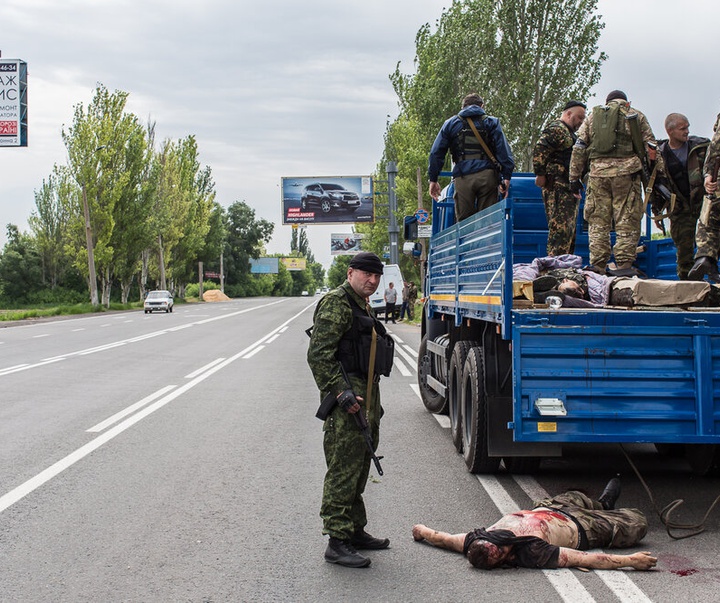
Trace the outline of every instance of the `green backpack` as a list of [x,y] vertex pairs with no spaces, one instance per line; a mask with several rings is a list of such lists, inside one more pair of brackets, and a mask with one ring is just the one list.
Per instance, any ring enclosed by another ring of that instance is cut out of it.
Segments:
[[592,142],[595,152],[601,154],[606,154],[611,152],[616,148],[617,133],[621,125],[620,121],[623,117],[620,109],[621,105],[618,103],[610,103],[612,104],[601,106],[597,106],[593,108],[593,137]]

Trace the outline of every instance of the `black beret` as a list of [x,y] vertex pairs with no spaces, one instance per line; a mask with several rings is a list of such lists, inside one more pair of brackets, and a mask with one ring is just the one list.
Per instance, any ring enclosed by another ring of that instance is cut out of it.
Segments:
[[607,95],[606,99],[606,103],[610,102],[612,100],[620,99],[626,101],[628,100],[626,95],[623,91],[619,90],[613,90]]
[[575,100],[571,100],[567,102],[563,108],[563,112],[574,107],[581,107],[587,109],[586,104],[582,103],[581,101]]
[[376,254],[369,252],[361,252],[353,256],[353,257],[349,264],[349,267],[362,270],[370,273],[379,274],[383,274],[384,265],[380,259]]

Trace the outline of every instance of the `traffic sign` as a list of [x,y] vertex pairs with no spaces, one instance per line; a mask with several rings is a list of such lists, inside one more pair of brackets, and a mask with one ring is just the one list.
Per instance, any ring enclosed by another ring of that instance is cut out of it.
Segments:
[[417,219],[418,223],[423,224],[427,222],[429,218],[429,214],[427,210],[423,209],[418,209],[415,214],[415,215]]

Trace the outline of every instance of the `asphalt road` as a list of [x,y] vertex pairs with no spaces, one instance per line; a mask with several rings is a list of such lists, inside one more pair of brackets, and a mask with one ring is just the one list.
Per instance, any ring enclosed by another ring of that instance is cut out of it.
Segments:
[[[366,492],[370,533],[391,538],[391,549],[369,553],[373,561],[369,569],[351,570],[323,562],[324,541],[318,512],[324,472],[321,423],[313,417],[319,398],[304,358],[315,298],[267,299],[177,306],[173,314],[117,313],[0,329],[0,602],[163,601],[495,601],[715,601],[720,576],[716,548],[719,509],[712,512],[702,535],[677,542],[668,537],[640,484],[615,446],[569,447],[562,459],[546,460],[535,476],[472,476],[454,451],[444,419],[426,413],[417,394],[415,362],[420,329],[403,324],[389,326],[398,340],[398,360],[392,376],[381,383],[384,416],[380,444],[385,476],[372,473]],[[651,529],[641,548],[659,554],[659,568],[652,572],[582,572],[575,570],[473,570],[461,556],[411,541],[410,529],[417,522],[455,533],[491,524],[502,513],[531,506],[531,499],[577,486],[596,494],[616,470],[624,475],[623,505],[639,507],[650,516]],[[629,448],[661,507],[680,497],[686,502],[675,514],[676,521],[698,522],[720,491],[720,480],[692,477],[684,461],[660,456],[648,445]]]

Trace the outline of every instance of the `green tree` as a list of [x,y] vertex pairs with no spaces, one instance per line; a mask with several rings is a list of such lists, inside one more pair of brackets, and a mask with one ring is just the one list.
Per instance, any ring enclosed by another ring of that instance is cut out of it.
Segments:
[[[227,212],[228,217],[227,228],[227,251],[225,261],[228,285],[240,285],[244,287],[249,287],[251,278],[250,269],[250,258],[257,259],[262,253],[265,244],[269,242],[275,226],[269,221],[262,219],[256,219],[254,210],[244,202],[236,201],[228,207]],[[241,287],[238,291],[244,291]]]
[[347,270],[352,257],[353,256],[336,256],[333,260],[333,262],[328,272],[328,284],[330,288],[335,288],[341,285],[345,281],[347,274]]
[[43,288],[42,271],[42,260],[36,248],[34,240],[28,235],[20,232],[16,225],[7,224],[7,241],[0,259],[0,281],[2,289],[2,298],[11,303],[23,302],[31,297],[33,293]]

